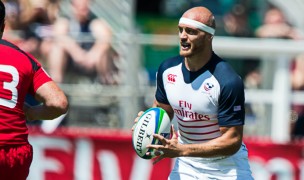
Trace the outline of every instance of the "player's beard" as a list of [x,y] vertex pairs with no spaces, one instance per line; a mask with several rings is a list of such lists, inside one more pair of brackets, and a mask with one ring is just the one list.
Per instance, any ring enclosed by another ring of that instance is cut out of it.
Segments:
[[[188,42],[186,41],[181,40],[180,45],[180,52],[179,52],[181,56],[186,57],[200,56],[200,54],[202,54],[206,49],[208,45],[209,47],[207,36],[202,36],[204,37],[200,37]],[[185,47],[185,46],[189,45],[189,48]],[[184,47],[183,46],[184,43]]]
[[186,50],[183,50],[181,46],[180,49],[180,53],[179,51],[180,56],[186,57],[189,58],[194,56],[200,54],[200,52],[205,48],[203,48],[203,44],[200,44],[199,46],[191,44],[190,48]]
[[191,44],[190,48],[186,49],[182,49],[184,48],[180,45],[180,51],[179,52],[180,56],[187,57],[191,57],[191,56],[193,53],[193,45]]

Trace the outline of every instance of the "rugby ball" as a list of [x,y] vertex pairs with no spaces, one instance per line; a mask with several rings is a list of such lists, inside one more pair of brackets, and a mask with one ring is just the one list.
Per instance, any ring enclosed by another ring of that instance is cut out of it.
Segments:
[[[133,130],[132,139],[133,147],[136,152],[138,156],[144,159],[150,159],[155,157],[153,150],[154,149],[150,149],[146,148],[147,145],[152,144],[156,144],[160,143],[157,139],[153,137],[153,134],[159,134],[165,137],[166,138],[170,138],[170,123],[171,125],[170,119],[168,115],[164,109],[158,107],[154,107],[147,110],[140,116]],[[146,155],[147,152],[150,152],[150,155]]]

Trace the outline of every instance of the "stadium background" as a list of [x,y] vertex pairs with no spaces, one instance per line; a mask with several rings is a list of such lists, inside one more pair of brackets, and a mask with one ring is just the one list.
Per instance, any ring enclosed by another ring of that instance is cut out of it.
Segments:
[[[68,96],[71,104],[69,113],[57,128],[51,132],[47,132],[41,129],[41,124],[34,125],[30,124],[30,140],[34,147],[35,155],[29,178],[30,180],[57,179],[71,180],[120,179],[165,179],[173,162],[166,160],[153,167],[149,161],[139,159],[135,154],[131,146],[131,127],[138,111],[149,107],[153,99],[156,68],[162,60],[178,53],[178,40],[176,26],[178,19],[184,10],[192,6],[201,5],[208,7],[215,13],[218,27],[214,41],[214,49],[218,54],[227,59],[243,78],[253,69],[259,68],[263,77],[262,84],[258,89],[246,89],[246,103],[249,108],[256,107],[257,111],[246,111],[245,141],[249,149],[250,161],[254,175],[257,180],[300,180],[304,179],[304,142],[301,138],[294,140],[290,138],[290,112],[292,103],[304,104],[304,92],[292,92],[290,87],[289,70],[291,59],[298,54],[304,52],[304,42],[284,39],[263,39],[254,37],[253,31],[263,23],[263,16],[269,2],[273,3],[283,10],[291,24],[304,31],[304,25],[303,14],[304,2],[297,0],[286,2],[282,0],[259,0],[255,1],[245,0],[157,0],[153,1],[137,0],[94,0],[90,10],[97,16],[105,19],[114,29],[113,45],[120,55],[120,66],[122,70],[122,84],[114,86],[109,86],[81,81],[77,83],[70,83],[60,84]],[[224,26],[224,17],[238,4],[243,4],[248,12],[245,25],[246,33],[235,35],[227,33]],[[62,13],[69,13],[69,0],[62,0],[60,8]],[[50,129],[56,125],[48,124]]]

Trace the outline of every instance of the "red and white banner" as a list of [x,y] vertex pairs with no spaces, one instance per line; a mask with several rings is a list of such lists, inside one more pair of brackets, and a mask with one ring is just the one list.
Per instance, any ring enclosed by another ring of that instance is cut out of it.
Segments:
[[[31,129],[29,139],[34,148],[34,157],[28,180],[124,180],[165,180],[170,172],[174,161],[168,158],[152,166],[152,161],[139,158],[134,151],[132,147],[131,132],[119,130],[97,129],[75,128],[63,128],[52,134],[45,134],[38,130]],[[285,144],[281,145],[272,143],[270,141],[245,139],[245,142],[249,150],[250,165],[256,180],[304,180],[304,143]]]
[[246,138],[245,141],[249,154],[250,166],[256,180],[304,180],[304,140],[292,143],[284,144],[275,144],[268,140],[264,140],[252,138]]

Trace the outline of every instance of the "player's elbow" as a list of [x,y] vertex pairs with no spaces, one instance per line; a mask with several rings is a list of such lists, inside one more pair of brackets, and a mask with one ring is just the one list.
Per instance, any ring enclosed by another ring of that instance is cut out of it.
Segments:
[[223,146],[221,147],[224,149],[223,153],[224,153],[223,155],[229,156],[234,154],[238,152],[242,145],[243,137],[243,126],[237,126],[233,127],[222,127],[220,131],[224,134],[220,137],[222,138],[221,141]]
[[61,115],[66,114],[69,108],[69,104],[67,98],[65,97],[61,97],[63,98],[59,98],[54,101],[49,102],[45,105],[48,106],[51,110],[52,108],[52,111],[53,115],[57,117]]
[[242,138],[240,137],[235,137],[230,143],[229,147],[227,151],[225,151],[226,154],[224,155],[229,156],[233,155],[238,152],[241,147],[242,143]]
[[62,99],[61,101],[59,101],[57,105],[58,113],[60,113],[60,115],[67,113],[67,112],[69,108],[69,104],[67,99],[66,98]]
[[231,150],[230,154],[231,153],[230,155],[232,155],[238,152],[241,147],[242,142],[240,141],[241,142],[236,142],[231,149]]
[[66,98],[60,102],[57,107],[58,107],[58,113],[60,113],[60,115],[65,114],[66,114],[69,108],[69,104]]

